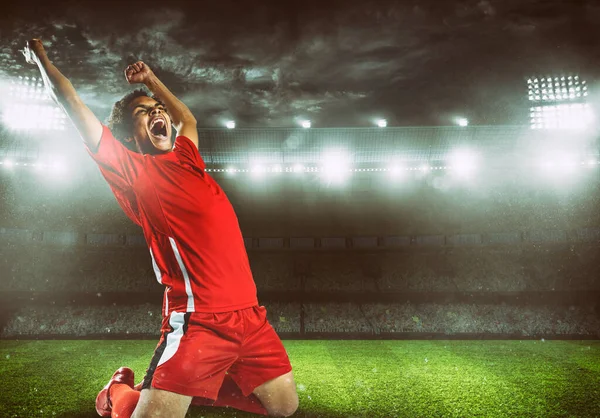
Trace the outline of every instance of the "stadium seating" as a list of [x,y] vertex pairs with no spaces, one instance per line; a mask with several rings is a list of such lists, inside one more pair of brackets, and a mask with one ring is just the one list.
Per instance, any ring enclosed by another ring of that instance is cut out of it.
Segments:
[[[347,334],[365,337],[381,335],[423,334],[460,335],[488,335],[533,337],[590,336],[600,337],[600,317],[593,307],[557,306],[526,307],[505,305],[410,303],[376,304],[336,303],[311,303],[302,305],[295,303],[266,303],[268,320],[278,333],[285,335],[293,334],[309,338],[313,335],[325,334],[329,337]],[[4,319],[5,324],[0,334],[0,338],[58,338],[63,337],[97,338],[158,337],[161,321],[160,305],[152,304],[115,306],[61,306],[25,307],[13,311]],[[303,324],[304,332],[300,332]]]
[[[594,245],[562,246],[535,246],[524,244],[512,246],[483,246],[464,248],[408,249],[370,253],[360,251],[297,253],[252,251],[249,255],[254,278],[259,291],[296,292],[302,290],[309,292],[356,292],[360,293],[381,292],[495,292],[600,290],[600,264],[594,261],[600,257],[600,249]],[[91,292],[161,292],[162,288],[156,280],[146,248],[105,248],[45,246],[39,244],[5,247],[0,262],[3,279],[0,285],[0,292],[15,291],[43,292],[48,291]]]

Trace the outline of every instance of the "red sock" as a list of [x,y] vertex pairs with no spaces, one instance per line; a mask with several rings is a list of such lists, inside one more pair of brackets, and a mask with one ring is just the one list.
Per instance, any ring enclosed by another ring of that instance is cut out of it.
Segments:
[[216,401],[213,404],[210,400],[203,398],[194,398],[191,405],[205,406],[229,407],[248,412],[264,415],[268,415],[268,413],[260,401],[253,393],[248,396],[244,396],[241,390],[229,375],[225,375],[223,383],[219,391]]
[[111,418],[130,418],[136,407],[140,396],[140,392],[136,391],[127,385],[118,383],[110,386],[110,398],[112,405],[112,409]]

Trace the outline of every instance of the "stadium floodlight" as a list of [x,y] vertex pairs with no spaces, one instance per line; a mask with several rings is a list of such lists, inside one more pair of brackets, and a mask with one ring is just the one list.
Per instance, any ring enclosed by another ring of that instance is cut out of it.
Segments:
[[387,170],[388,174],[388,177],[395,180],[395,179],[399,179],[405,171],[405,169],[401,166],[397,164],[392,164],[394,165],[389,166]]
[[281,165],[277,164],[276,164],[271,167],[271,172],[276,173],[282,173],[283,169]]
[[305,167],[301,164],[295,164],[293,167],[293,172],[296,173],[301,174],[299,173],[304,173],[305,169]]
[[302,127],[306,129],[311,128],[311,121],[309,120],[301,120],[300,123]]
[[8,95],[11,99],[2,110],[2,123],[13,129],[22,130],[38,129],[49,130],[65,130],[66,120],[66,115],[57,107],[52,102],[50,97],[46,91],[41,78],[19,76],[18,79],[11,80],[8,90]]
[[342,183],[350,174],[350,158],[346,150],[331,149],[324,152],[321,159],[322,162],[321,169],[324,179],[331,183]]
[[234,176],[236,174],[237,170],[236,171],[235,167],[229,166],[231,167],[227,167],[225,171],[230,176]]
[[16,103],[11,105],[3,111],[2,120],[4,124],[13,129],[20,130],[32,130],[36,129],[43,130],[65,130],[66,126],[66,115],[57,107],[46,104],[32,104]]
[[259,178],[263,177],[264,173],[266,173],[266,169],[263,165],[259,164],[256,164],[252,166],[251,170],[251,174],[253,178]]
[[235,129],[236,125],[235,121],[231,120],[230,120],[225,123],[227,129]]
[[51,99],[46,90],[41,79],[37,79],[36,77],[25,77],[19,76],[18,79],[12,80],[8,89],[9,96],[15,100],[31,102],[51,102]]
[[465,149],[459,149],[452,152],[449,156],[448,161],[451,169],[454,174],[462,178],[471,176],[477,167],[477,156],[472,151]]
[[12,160],[8,159],[4,159],[4,161],[2,163],[4,167],[8,169],[12,168],[14,164]]
[[468,126],[469,122],[468,119],[464,118],[458,118],[457,117],[456,122],[459,126],[464,127]]
[[595,118],[592,109],[588,103],[574,103],[572,104],[562,104],[532,107],[530,111],[531,129],[554,129],[577,130],[583,130],[587,128],[594,122]]
[[528,87],[528,97],[529,101],[538,102],[553,102],[557,103],[566,102],[573,102],[588,95],[582,93],[587,90],[586,81],[581,79],[578,75],[564,75],[553,77],[541,78],[541,83],[538,83],[538,79],[528,79],[527,85]]
[[378,119],[376,122],[377,126],[381,128],[383,128],[387,127],[387,120],[385,119]]

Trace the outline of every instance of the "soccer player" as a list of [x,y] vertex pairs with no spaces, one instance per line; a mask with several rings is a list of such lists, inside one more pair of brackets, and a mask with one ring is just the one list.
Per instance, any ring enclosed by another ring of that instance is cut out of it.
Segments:
[[206,173],[204,161],[199,153],[196,121],[189,109],[170,92],[145,63],[139,62],[126,67],[125,78],[131,84],[144,84],[153,95],[149,96],[142,90],[133,91],[115,104],[107,126],[103,125],[80,99],[71,83],[50,61],[40,39],[31,39],[22,52],[28,62],[38,66],[45,85],[53,100],[68,115],[80,134],[90,155],[98,165],[121,207],[131,220],[142,227],[149,249],[156,278],[165,288],[163,303],[163,319],[160,339],[142,383],[134,388],[133,371],[126,367],[118,369],[96,399],[96,411],[103,417],[184,417],[190,404],[227,406],[264,415],[290,416],[297,410],[298,398],[291,365],[283,344],[266,318],[266,309],[258,304],[255,287],[237,218],[226,195],[213,178]]

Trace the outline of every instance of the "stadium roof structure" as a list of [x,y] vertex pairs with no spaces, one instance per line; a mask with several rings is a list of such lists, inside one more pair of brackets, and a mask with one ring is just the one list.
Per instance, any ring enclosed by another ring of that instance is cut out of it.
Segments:
[[487,126],[447,127],[338,128],[300,129],[276,128],[254,129],[200,129],[200,151],[207,164],[215,166],[230,164],[245,165],[258,161],[262,164],[319,164],[325,150],[342,149],[348,153],[349,163],[356,165],[372,165],[399,161],[416,164],[435,161],[444,161],[449,153],[458,148],[468,148],[485,157],[539,157],[541,151],[550,148],[557,151],[566,150],[586,157],[599,155],[598,135],[593,136],[588,132],[533,130],[528,126]]
[[[600,136],[597,131],[535,130],[527,126],[471,126],[464,127],[453,126],[437,127],[337,128],[313,128],[309,129],[295,128],[199,128],[199,149],[208,167],[223,168],[232,165],[240,166],[256,164],[305,165],[317,165],[323,162],[325,151],[340,150],[346,154],[348,163],[356,167],[398,163],[414,165],[444,161],[453,150],[467,148],[489,161],[498,161],[499,165],[524,159],[538,159],[546,151],[550,150],[555,153],[567,153],[577,157],[599,159],[600,149]],[[50,141],[16,135],[3,128],[0,132],[0,157],[6,158],[27,159],[44,156],[48,151],[44,149]],[[64,137],[68,132],[59,133]]]

